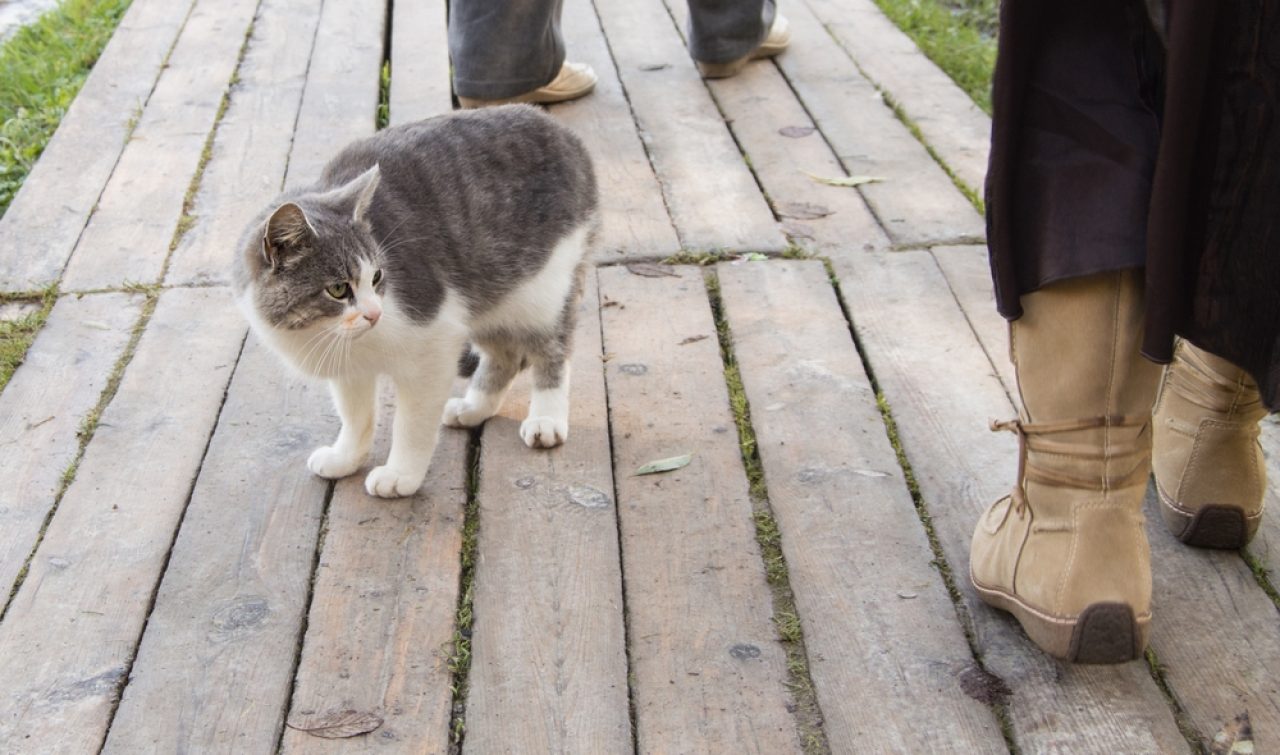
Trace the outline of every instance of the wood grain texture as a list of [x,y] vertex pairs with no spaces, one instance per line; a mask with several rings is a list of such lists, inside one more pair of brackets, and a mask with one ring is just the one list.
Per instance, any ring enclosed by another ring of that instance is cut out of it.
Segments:
[[122,152],[132,125],[150,96],[167,57],[193,5],[193,0],[134,0],[65,115],[0,222],[0,291],[38,290],[58,280]]
[[117,286],[126,282],[151,283],[159,282],[182,211],[184,197],[197,170],[206,141],[213,128],[223,92],[227,89],[259,0],[226,0],[214,3],[207,0],[195,7],[175,46],[130,139],[67,266],[62,283],[62,290],[85,290]]
[[780,251],[787,246],[749,169],[700,78],[665,8],[658,2],[634,2],[630,0],[594,0],[635,119],[664,192],[666,202],[683,248],[698,251]]
[[893,413],[899,437],[930,512],[936,534],[972,621],[974,638],[988,668],[1010,687],[1009,714],[1014,738],[1023,751],[1119,752],[1180,752],[1187,748],[1162,694],[1141,662],[1109,666],[1060,665],[1029,642],[1014,619],[981,603],[968,581],[968,554],[973,527],[982,510],[1012,486],[1016,470],[1016,442],[1012,437],[987,431],[991,419],[1013,417],[1013,407],[928,251],[858,255],[833,262],[864,354]]
[[62,473],[78,454],[80,422],[97,404],[116,363],[124,349],[141,311],[141,298],[115,294],[63,298],[56,303],[42,329],[0,397],[0,591],[6,596],[37,540],[61,483]]
[[305,458],[317,446],[327,442],[336,421],[322,387],[292,377],[273,354],[251,337],[231,382],[224,407],[176,540],[105,748],[111,753],[232,751],[263,752],[275,747],[284,712],[282,704],[292,683],[293,662],[328,484],[307,472]]
[[[1006,752],[1006,743],[991,709],[963,693],[959,677],[975,664],[940,574],[931,564],[933,556],[875,403],[876,399],[821,261],[719,266],[721,290],[746,393],[791,584],[803,626],[809,666],[823,716],[823,727],[833,752],[853,752],[873,740],[879,750],[899,752]],[[929,726],[923,726],[904,710],[929,710]]]
[[307,78],[285,180],[286,189],[302,188],[318,179],[325,164],[351,141],[371,135],[375,130],[385,23],[385,5],[371,6],[359,0],[324,0],[312,60],[307,72]]
[[623,753],[631,750],[621,568],[604,383],[596,276],[589,274],[575,334],[569,440],[550,451],[528,449],[517,433],[528,407],[528,375],[506,400],[502,412],[485,424],[478,493],[480,520],[474,599],[474,630],[466,712],[465,749],[470,752],[560,752]]
[[395,0],[391,30],[391,76],[389,98],[389,118],[392,126],[450,112],[452,108],[452,93],[446,19],[447,3],[443,0]]
[[873,85],[864,77],[805,4],[799,1],[784,7],[796,42],[775,60],[850,175],[878,176],[884,180],[858,187],[896,247],[980,242],[986,235],[983,220],[942,169],[885,104]]
[[[645,278],[622,268],[600,268],[607,385],[618,497],[633,688],[639,749],[644,752],[781,753],[799,750],[795,725],[787,711],[785,659],[771,622],[771,601],[754,532],[750,502],[711,315],[700,268],[676,268],[678,277]],[[670,473],[639,477],[633,472],[644,463],[685,453],[694,455],[690,465]]]
[[806,3],[866,76],[880,89],[886,92],[920,130],[925,141],[967,187],[980,194],[984,186],[990,146],[991,120],[954,81],[920,50],[910,38],[882,13],[873,0],[797,0]]
[[376,712],[385,722],[372,734],[347,740],[326,740],[291,728],[284,731],[283,752],[448,752],[452,696],[451,674],[447,664],[458,596],[463,513],[466,498],[467,433],[444,432],[423,486],[413,498],[391,501],[369,497],[362,484],[369,469],[387,457],[394,402],[387,384],[374,451],[359,473],[338,482],[333,494],[293,696],[290,718],[348,709]]
[[1258,533],[1248,547],[1248,551],[1267,569],[1273,586],[1280,586],[1280,415],[1272,414],[1262,420],[1260,439],[1264,450],[1267,487],[1264,499],[1264,514]]
[[597,263],[621,260],[665,258],[679,251],[680,243],[665,206],[662,191],[646,153],[593,6],[590,0],[569,0],[561,18],[570,59],[591,65],[600,79],[590,96],[551,107],[550,112],[582,138],[592,156],[599,185],[603,224],[595,256]]
[[0,626],[0,742],[33,742],[41,752],[87,752],[99,747],[135,651],[152,598],[222,402],[244,332],[240,316],[223,290],[174,290],[163,293],[113,401],[108,406],[30,566],[29,573]]
[[207,166],[192,205],[195,222],[174,250],[165,279],[170,285],[228,283],[235,247],[248,222],[269,203],[281,190],[322,4],[321,0],[263,0],[235,84],[231,90],[227,110],[218,127]]

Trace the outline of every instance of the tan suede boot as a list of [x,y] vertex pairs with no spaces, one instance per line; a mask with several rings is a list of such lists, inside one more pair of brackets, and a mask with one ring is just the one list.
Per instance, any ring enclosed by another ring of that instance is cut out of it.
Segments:
[[1140,356],[1143,315],[1141,272],[1127,271],[1064,281],[1022,297],[1025,314],[1011,325],[1010,346],[1025,414],[1020,420],[993,424],[993,429],[1014,430],[1020,437],[1019,481],[1012,494],[994,503],[978,522],[971,548],[969,577],[985,602],[1012,613],[1035,643],[1053,656],[1080,663],[1116,663],[1140,657],[1149,633],[1151,584],[1150,556],[1141,509],[1150,468],[1150,413],[1160,369]]
[[1229,362],[1181,340],[1176,346],[1173,361],[1166,369],[1155,406],[1153,469],[1163,518],[1170,531],[1186,544],[1202,547],[1236,549],[1243,547],[1255,534],[1261,521],[1266,474],[1259,438],[1259,422],[1267,413],[1253,378]]

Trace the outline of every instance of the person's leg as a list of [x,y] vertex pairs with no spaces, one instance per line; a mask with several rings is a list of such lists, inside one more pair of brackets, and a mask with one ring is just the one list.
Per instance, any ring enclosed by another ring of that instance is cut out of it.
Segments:
[[1142,270],[1126,270],[1061,281],[1023,296],[1024,315],[1011,324],[1011,349],[1024,416],[993,428],[1014,430],[1021,438],[1019,477],[1014,492],[992,505],[977,523],[970,556],[970,579],[984,601],[1014,614],[1035,644],[1054,656],[1077,662],[1112,663],[1141,657],[1150,626],[1151,570],[1142,512],[1151,458],[1150,411],[1161,371],[1139,353],[1144,318]]
[[1257,531],[1262,515],[1267,473],[1259,440],[1259,421],[1268,414],[1260,399],[1257,383],[1241,368],[1184,340],[1177,344],[1172,362],[1166,369],[1154,410],[1154,475],[1163,518],[1171,533],[1187,544],[1203,547],[1237,549],[1246,545]]
[[465,108],[510,101],[555,102],[580,96],[592,90],[596,79],[590,68],[579,64],[566,64],[564,42],[559,28],[562,0],[523,0],[517,3],[504,0],[450,0],[448,38],[454,74],[454,89]]
[[691,55],[697,62],[724,63],[746,56],[758,47],[765,38],[773,22],[776,12],[773,0],[689,0],[689,21],[688,38]]
[[710,79],[735,75],[751,59],[778,54],[787,46],[790,38],[785,19],[777,15],[774,0],[688,0],[689,12],[688,36],[690,52],[703,75]]

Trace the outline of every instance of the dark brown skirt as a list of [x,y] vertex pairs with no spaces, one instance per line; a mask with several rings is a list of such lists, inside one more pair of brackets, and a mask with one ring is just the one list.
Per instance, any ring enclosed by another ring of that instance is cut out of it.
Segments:
[[1004,0],[993,99],[993,139],[987,187],[988,235],[999,312],[1011,319],[1021,315],[1019,296],[1058,280],[1110,270],[1146,267],[1147,309],[1144,354],[1157,361],[1169,361],[1175,333],[1248,369],[1258,380],[1268,406],[1280,404],[1280,34],[1280,5],[1262,0],[1179,0],[1170,7],[1167,29],[1153,29],[1140,2]]

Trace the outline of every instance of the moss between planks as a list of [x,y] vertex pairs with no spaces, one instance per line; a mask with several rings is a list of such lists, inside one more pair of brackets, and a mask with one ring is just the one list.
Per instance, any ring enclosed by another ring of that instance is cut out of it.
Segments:
[[748,479],[756,534],[773,600],[773,621],[786,657],[788,676],[787,685],[793,697],[797,734],[807,755],[831,752],[822,727],[822,716],[809,670],[802,629],[781,545],[781,536],[770,506],[764,472],[751,422],[749,405],[734,352],[731,333],[723,309],[718,278],[712,269],[704,278],[717,331],[731,408],[737,428],[742,459]]

